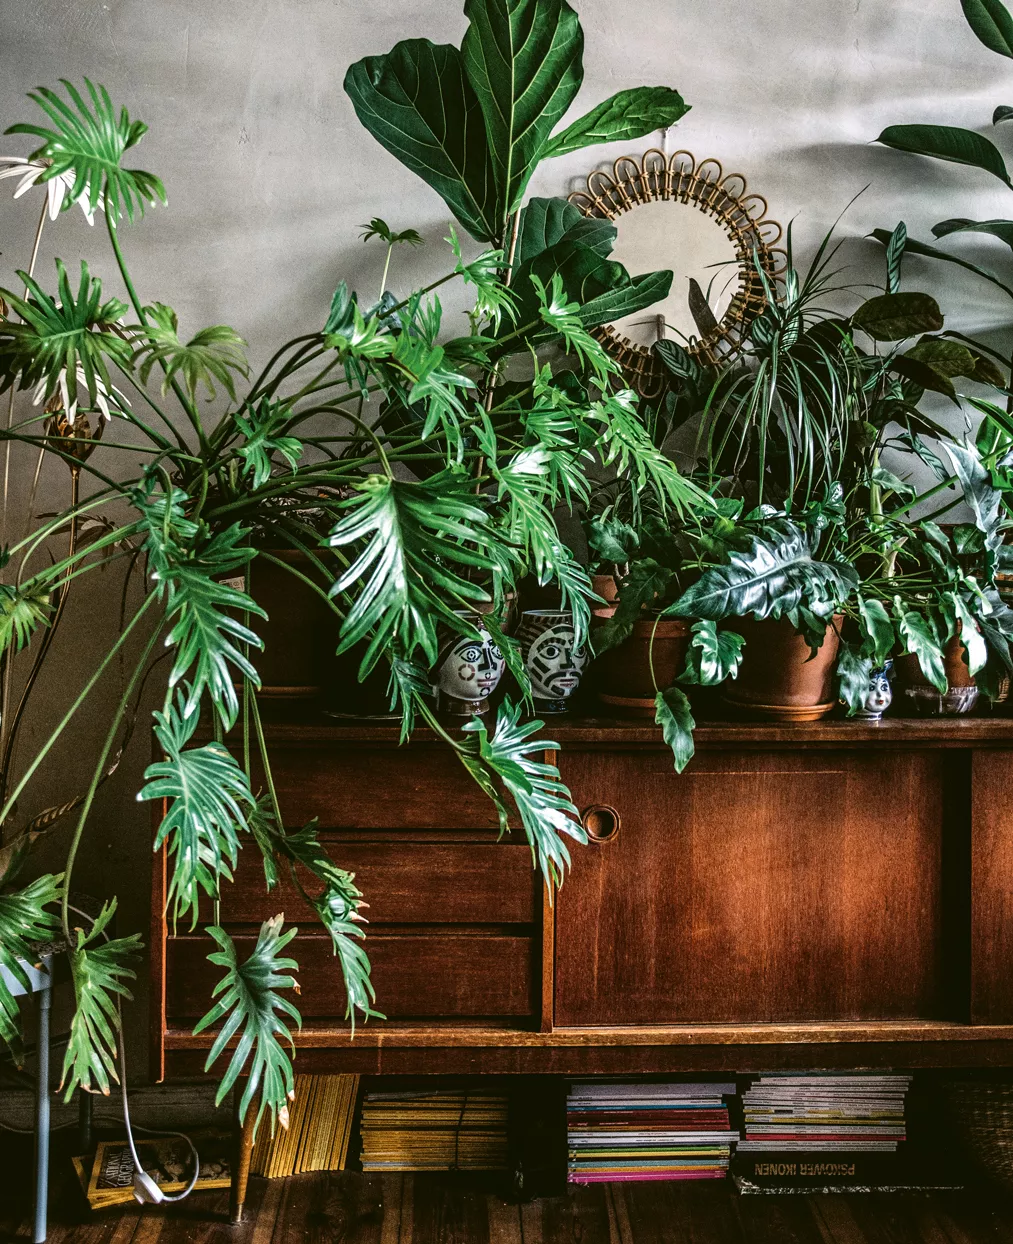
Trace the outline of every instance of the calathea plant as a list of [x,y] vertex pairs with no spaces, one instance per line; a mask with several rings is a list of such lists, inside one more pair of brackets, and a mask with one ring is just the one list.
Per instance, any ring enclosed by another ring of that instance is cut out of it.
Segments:
[[[63,1087],[106,1092],[117,1073],[118,998],[126,995],[137,938],[107,939],[115,899],[94,922],[77,916],[70,901],[71,878],[98,787],[116,765],[145,681],[157,676],[165,690],[152,727],[163,759],[150,766],[139,799],[167,803],[156,844],[168,850],[170,918],[196,923],[202,895],[218,896],[248,839],[260,850],[268,891],[286,867],[332,937],[351,1016],[376,1014],[355,881],[318,844],[315,827],[286,827],[276,800],[257,702],[257,565],[281,545],[302,552],[312,572],[278,561],[325,597],[340,627],[340,649],[362,651],[361,675],[384,665],[407,738],[419,719],[438,731],[498,807],[503,828],[519,818],[546,879],[559,882],[569,861],[565,841],[585,836],[557,770],[534,756],[549,745],[508,701],[491,730],[480,722],[453,736],[434,718],[427,693],[440,625],[471,634],[470,610],[483,609],[524,689],[515,646],[497,626],[504,599],[528,573],[556,586],[581,627],[588,617],[588,577],[558,536],[553,509],[586,496],[586,467],[595,457],[636,479],[663,513],[701,498],[654,445],[629,391],[587,328],[651,303],[669,287],[671,273],[630,275],[608,258],[613,232],[558,200],[521,201],[539,160],[603,140],[633,138],[674,122],[686,107],[667,87],[623,91],[559,133],[552,132],[580,86],[582,36],[575,12],[559,0],[474,0],[462,50],[413,41],[351,67],[346,87],[369,130],[440,193],[465,229],[488,249],[468,260],[451,230],[448,270],[424,288],[395,296],[383,279],[379,303],[363,302],[342,284],[317,328],[283,344],[252,379],[238,334],[223,325],[184,334],[171,307],[142,297],[131,276],[119,229],[165,195],[158,177],[125,164],[147,128],[93,85],[36,92],[44,120],[10,128],[37,144],[30,156],[40,186],[62,179],[67,198],[100,215],[128,302],[108,297],[85,263],[76,279],[59,263],[53,289],[25,271],[0,323],[0,386],[35,398],[2,435],[67,463],[73,480],[69,506],[10,543],[7,580],[0,585],[0,639],[8,687],[16,654],[43,660],[68,592],[79,579],[115,562],[138,571],[119,632],[31,761],[15,771],[9,739],[4,749],[0,962],[17,974],[29,941],[60,925],[69,942],[77,1003],[64,1069]],[[267,921],[245,961],[222,928],[209,929],[210,960],[226,971],[200,1028],[217,1027],[209,1067],[238,1035],[218,1096],[245,1073],[242,1112],[259,1096],[258,1116],[284,1119],[293,1084],[289,1044],[296,960],[285,955],[295,933]],[[32,778],[102,678],[130,651],[118,704],[100,731],[88,790],[26,820]],[[65,873],[14,888],[33,838],[65,817],[73,824]],[[471,333],[447,339],[436,289],[453,281],[472,292]],[[16,1008],[0,995],[0,1036],[16,1040]],[[376,220],[366,230],[394,245],[415,239]],[[228,400],[225,412],[211,419],[202,402],[216,391]],[[253,785],[254,755],[266,774],[265,791]],[[169,662],[151,667],[152,653],[167,644]],[[44,556],[69,531],[67,549]]]

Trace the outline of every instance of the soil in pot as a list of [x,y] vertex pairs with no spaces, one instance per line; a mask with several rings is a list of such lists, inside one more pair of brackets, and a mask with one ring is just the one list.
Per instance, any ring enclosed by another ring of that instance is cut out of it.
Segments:
[[924,677],[917,655],[908,653],[896,657],[894,664],[897,698],[906,711],[922,716],[959,715],[970,712],[977,703],[979,692],[966,660],[966,649],[958,634],[951,637],[943,651],[943,664],[948,686],[947,693],[942,693]]
[[834,675],[842,616],[838,615],[826,629],[824,641],[813,658],[807,641],[787,619],[736,619],[728,625],[746,639],[738,678],[728,680],[723,687],[723,699],[757,719],[784,721],[814,721],[826,716],[835,706]]
[[620,715],[654,717],[656,690],[668,687],[683,670],[691,635],[691,623],[680,619],[641,620],[634,624],[632,635],[620,645],[604,653],[596,659],[594,666],[597,694],[601,702]]
[[272,557],[286,564],[282,566],[264,556],[256,556],[250,564],[248,580],[251,597],[267,612],[267,619],[251,615],[250,626],[264,642],[264,650],[250,654],[261,679],[261,697],[283,701],[314,699],[321,694],[325,678],[325,666],[337,645],[339,620],[320,595],[285,567],[289,566],[307,577],[319,580],[324,592],[329,586],[307,554],[291,549],[268,550]]

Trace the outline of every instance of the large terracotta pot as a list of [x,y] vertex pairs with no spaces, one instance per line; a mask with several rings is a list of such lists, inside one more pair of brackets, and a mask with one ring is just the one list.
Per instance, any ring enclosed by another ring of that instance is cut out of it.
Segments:
[[[336,648],[339,622],[323,598],[308,585],[284,568],[258,555],[250,563],[248,580],[251,597],[267,612],[267,619],[251,616],[250,626],[264,642],[264,650],[250,654],[261,678],[261,696],[281,700],[299,700],[317,698],[323,687],[325,666]],[[308,556],[297,549],[270,550],[271,555],[308,577],[319,579],[324,591],[329,586]]]
[[822,718],[835,708],[834,673],[839,643],[839,629],[844,617],[838,615],[826,630],[824,641],[813,658],[807,641],[787,619],[758,621],[751,618],[736,619],[728,625],[746,639],[738,678],[729,680],[722,686],[725,700],[755,717],[768,720],[793,721],[810,721]]
[[975,705],[979,694],[974,678],[970,673],[965,654],[966,650],[957,632],[948,642],[943,651],[943,665],[948,685],[947,693],[942,693],[924,677],[917,655],[908,653],[895,657],[894,667],[900,702],[905,708],[919,715],[935,716],[944,715],[960,715],[971,711]]
[[591,575],[592,587],[596,594],[603,598],[605,604],[592,604],[592,615],[597,618],[608,619],[614,615],[618,605],[618,589],[614,575],[609,574]]
[[595,662],[598,699],[620,715],[654,717],[656,690],[668,687],[683,669],[691,635],[691,624],[681,619],[645,620],[636,622],[631,636],[621,644],[598,657]]

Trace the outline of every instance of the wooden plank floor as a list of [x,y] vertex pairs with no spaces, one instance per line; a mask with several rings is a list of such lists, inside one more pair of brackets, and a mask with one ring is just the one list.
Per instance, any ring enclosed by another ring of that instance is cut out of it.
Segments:
[[[89,1217],[76,1194],[64,1185],[56,1195],[49,1238],[52,1244],[671,1244],[1013,1244],[1013,1199],[991,1191],[833,1196],[738,1196],[728,1184],[682,1184],[598,1185],[518,1206],[506,1203],[486,1185],[448,1175],[368,1175],[349,1173],[305,1175],[284,1180],[251,1179],[245,1223],[233,1228],[227,1222],[227,1192],[200,1194],[179,1205],[106,1211]],[[24,1181],[12,1186],[9,1169],[0,1171],[0,1241],[31,1241]]]

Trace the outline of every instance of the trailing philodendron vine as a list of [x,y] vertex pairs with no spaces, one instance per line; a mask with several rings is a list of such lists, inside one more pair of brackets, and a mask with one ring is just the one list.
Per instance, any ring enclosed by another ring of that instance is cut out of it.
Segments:
[[[32,94],[43,116],[7,131],[31,137],[34,149],[5,163],[50,192],[42,210],[79,207],[108,235],[110,263],[128,298],[106,297],[99,274],[58,261],[51,280],[30,265],[0,297],[0,390],[8,395],[4,457],[17,445],[67,464],[68,504],[59,514],[34,517],[23,535],[7,517],[0,613],[5,698],[0,748],[0,963],[20,979],[32,942],[63,928],[77,999],[62,1087],[105,1092],[117,1077],[117,1034],[138,948],[136,936],[112,936],[114,899],[92,920],[75,911],[70,888],[98,789],[118,766],[146,685],[162,689],[152,728],[161,758],[149,766],[138,798],[166,809],[155,842],[168,853],[168,919],[193,926],[230,880],[242,849],[260,850],[268,892],[286,869],[331,937],[351,1020],[381,1014],[370,979],[356,880],[320,847],[314,825],[287,827],[276,798],[257,704],[260,608],[247,589],[279,545],[303,554],[309,573],[283,563],[323,595],[340,629],[339,650],[359,653],[361,676],[385,667],[406,738],[420,721],[439,733],[495,804],[503,828],[518,822],[547,881],[558,884],[584,831],[534,722],[521,723],[521,703],[505,702],[495,723],[449,734],[434,717],[427,689],[440,626],[469,635],[468,609],[483,608],[526,697],[523,667],[495,621],[525,575],[556,587],[581,628],[587,627],[591,583],[556,531],[554,509],[587,501],[590,462],[627,474],[663,514],[708,501],[659,451],[620,375],[589,329],[652,304],[670,287],[672,273],[629,274],[609,257],[616,230],[557,199],[524,199],[539,161],[599,142],[636,138],[677,121],[687,107],[669,87],[624,90],[559,132],[556,128],[581,86],[582,33],[575,12],[561,0],[467,0],[468,31],[460,50],[414,39],[351,67],[345,86],[365,127],[441,195],[457,220],[486,250],[469,259],[451,228],[441,274],[422,289],[397,293],[396,247],[420,243],[418,232],[371,220],[364,237],[387,243],[382,276],[365,300],[341,283],[315,329],[282,344],[254,376],[238,333],[222,325],[187,330],[173,309],[134,284],[121,229],[166,196],[160,179],[131,165],[146,128],[89,81]],[[259,1097],[258,1117],[283,1118],[292,1089],[291,1051],[298,944],[279,916],[266,922],[246,961],[222,928],[209,928],[209,959],[225,971],[198,1031],[217,1027],[209,1067],[237,1037],[218,1096],[246,1075],[242,1112]],[[83,674],[41,747],[21,765],[14,742],[75,581],[118,563],[128,574],[121,620],[103,656]],[[120,677],[117,705],[97,730],[91,782],[28,819],[33,776],[105,679]],[[17,879],[36,836],[68,831],[66,872],[24,884]],[[438,289],[456,281],[471,297],[469,333],[445,333]],[[0,1038],[17,1049],[18,1009],[0,981]],[[14,658],[28,665],[15,701]],[[205,402],[216,395],[225,412],[211,418]]]

